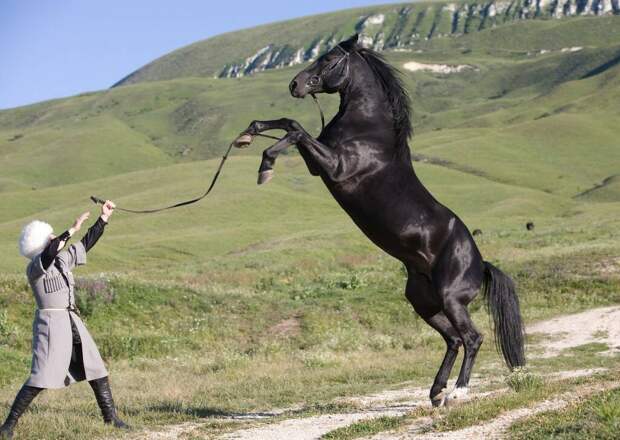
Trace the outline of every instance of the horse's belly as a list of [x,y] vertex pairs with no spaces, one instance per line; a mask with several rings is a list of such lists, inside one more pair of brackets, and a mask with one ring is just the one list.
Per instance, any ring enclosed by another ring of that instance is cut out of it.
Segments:
[[389,217],[379,210],[373,214],[367,213],[360,215],[355,213],[355,210],[346,210],[359,229],[376,245],[390,255],[408,265],[414,266],[418,272],[429,274],[435,260],[437,251],[433,250],[433,244],[437,241],[432,239],[436,232],[431,225],[412,227],[410,223],[397,222],[394,218],[390,221]]

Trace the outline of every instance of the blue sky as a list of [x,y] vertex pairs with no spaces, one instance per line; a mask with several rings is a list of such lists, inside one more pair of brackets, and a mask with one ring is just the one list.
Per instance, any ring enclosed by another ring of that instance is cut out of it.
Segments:
[[308,1],[262,0],[242,2],[228,1],[168,0],[0,0],[0,109],[10,108],[44,100],[106,88],[132,71],[160,56],[192,42],[225,32],[290,18],[359,6],[386,3],[390,0],[316,0]]

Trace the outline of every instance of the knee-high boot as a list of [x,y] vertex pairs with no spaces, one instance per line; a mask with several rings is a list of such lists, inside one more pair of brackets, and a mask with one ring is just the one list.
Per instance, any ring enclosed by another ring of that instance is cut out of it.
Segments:
[[0,440],[9,440],[13,438],[13,431],[19,419],[39,392],[43,389],[24,385],[20,390],[17,395],[4,424],[0,428]]
[[118,417],[113,399],[108,377],[97,379],[89,382],[93,390],[98,404],[101,410],[104,421],[107,424],[113,424],[116,428],[130,429],[130,427]]

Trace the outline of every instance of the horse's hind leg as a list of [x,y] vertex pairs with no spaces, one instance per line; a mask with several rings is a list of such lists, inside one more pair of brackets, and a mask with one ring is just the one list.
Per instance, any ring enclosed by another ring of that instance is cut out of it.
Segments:
[[453,294],[444,300],[444,312],[447,317],[460,336],[464,346],[464,356],[463,363],[456,384],[456,388],[447,398],[454,399],[460,398],[467,394],[468,386],[476,356],[483,341],[483,337],[474,326],[466,306],[477,293],[477,289],[469,291],[461,292]]
[[463,225],[459,228],[458,223],[454,231],[453,240],[446,244],[444,252],[439,257],[433,271],[433,282],[442,304],[442,310],[462,340],[464,348],[464,358],[454,391],[447,398],[458,398],[467,394],[469,381],[474,363],[483,338],[474,325],[467,309],[467,305],[475,298],[482,283],[484,275],[484,265],[479,252],[473,240]]
[[430,398],[433,406],[441,406],[445,403],[447,396],[446,388],[449,377],[457,357],[459,348],[462,344],[461,338],[450,322],[442,311],[440,311],[440,306],[433,291],[433,286],[427,278],[418,274],[410,274],[407,285],[406,296],[416,312],[432,327],[439,332],[445,341],[447,346],[445,355],[441,365],[437,373],[430,391]]
[[457,357],[459,348],[462,344],[462,340],[443,312],[439,312],[429,318],[425,318],[425,321],[432,327],[439,332],[446,342],[447,348],[444,358],[435,378],[430,391],[430,398],[433,406],[443,406],[448,398],[447,383]]

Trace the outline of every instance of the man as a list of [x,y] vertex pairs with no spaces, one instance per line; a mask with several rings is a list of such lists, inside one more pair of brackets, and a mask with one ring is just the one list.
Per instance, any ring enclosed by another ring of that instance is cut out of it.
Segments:
[[19,244],[21,254],[30,260],[26,271],[37,305],[33,327],[33,350],[31,375],[18,393],[5,422],[0,429],[0,440],[12,439],[14,429],[20,417],[43,388],[62,388],[76,382],[87,380],[94,392],[105,422],[119,428],[130,428],[117,415],[108,379],[108,373],[94,341],[79,316],[75,305],[73,268],[86,263],[86,254],[95,244],[102,235],[115,207],[111,201],[106,201],[101,210],[101,215],[80,241],[63,250],[69,239],[78,231],[89,216],[88,211],[78,217],[71,228],[57,237],[53,235],[51,226],[44,222],[33,221],[23,229]]

